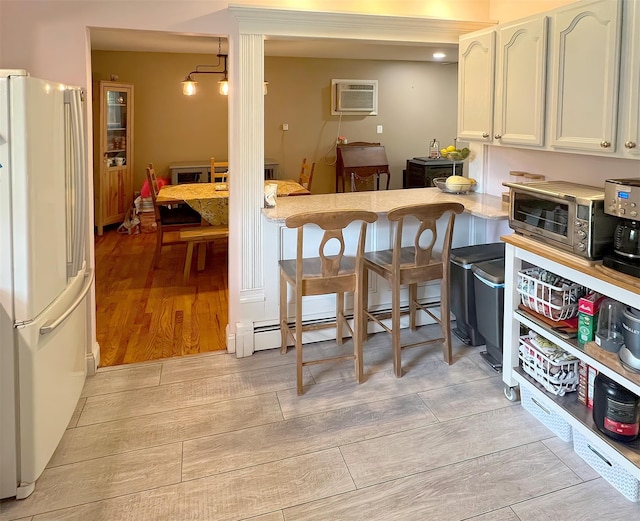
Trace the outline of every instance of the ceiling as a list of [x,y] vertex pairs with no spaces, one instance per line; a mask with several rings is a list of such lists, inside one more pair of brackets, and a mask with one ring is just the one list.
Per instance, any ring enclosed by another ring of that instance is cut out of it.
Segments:
[[[343,59],[362,59],[453,62],[457,61],[457,44],[441,44],[365,41],[312,38],[269,38],[265,39],[265,56],[297,57]],[[91,30],[91,44],[92,50],[210,54],[218,54],[218,37],[151,31],[95,28]],[[436,60],[432,56],[435,51],[443,52],[447,55],[444,59]],[[222,38],[221,53],[227,53],[226,38]]]

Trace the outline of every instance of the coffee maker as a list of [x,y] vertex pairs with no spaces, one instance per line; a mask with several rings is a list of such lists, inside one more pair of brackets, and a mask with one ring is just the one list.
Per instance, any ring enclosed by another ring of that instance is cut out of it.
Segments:
[[605,204],[604,209],[605,213],[619,217],[614,233],[613,244],[613,253],[604,256],[603,265],[620,272],[640,278],[640,178],[632,178],[628,179],[609,179],[605,181]]

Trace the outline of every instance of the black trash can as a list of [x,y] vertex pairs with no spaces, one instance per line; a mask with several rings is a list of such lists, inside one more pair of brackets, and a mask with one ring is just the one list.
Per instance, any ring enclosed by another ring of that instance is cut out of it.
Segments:
[[472,272],[474,277],[475,307],[478,330],[485,340],[487,351],[480,354],[498,372],[502,367],[503,343],[504,306],[504,280],[505,262],[503,258],[477,263],[472,266]]
[[485,340],[478,330],[476,318],[473,275],[471,269],[472,265],[476,263],[500,258],[504,259],[505,244],[502,242],[496,243],[482,244],[452,249],[450,255],[450,309],[456,318],[456,326],[453,330],[454,334],[467,345],[476,346],[485,344]]

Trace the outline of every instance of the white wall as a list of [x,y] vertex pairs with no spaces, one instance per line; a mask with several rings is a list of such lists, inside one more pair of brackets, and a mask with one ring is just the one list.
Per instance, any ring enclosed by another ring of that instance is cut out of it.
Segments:
[[575,2],[575,0],[490,0],[489,19],[504,23],[513,20],[556,8],[566,4]]
[[[0,0],[0,68],[27,68],[33,75],[71,84],[87,86],[89,65],[87,52],[88,28],[93,27],[163,31],[191,34],[225,35],[236,32],[235,22],[228,17],[227,7],[234,3],[227,0],[210,0],[206,1],[178,0],[147,1],[101,0],[67,1],[61,0]],[[307,11],[327,11],[443,18],[486,22],[489,16],[489,0],[405,0],[393,2],[372,2],[368,0],[261,0],[246,0],[238,3],[247,6],[274,7]]]
[[82,2],[58,1],[29,1],[1,0],[0,5],[0,67],[5,68],[27,68],[32,75],[53,80],[88,87],[90,80],[89,27],[132,29],[226,35],[232,26],[226,9],[228,1],[213,0],[206,2],[189,1],[131,2],[92,0]]
[[486,151],[488,168],[483,188],[485,192],[494,195],[499,195],[509,189],[501,185],[505,181],[510,181],[509,171],[523,171],[531,173],[544,175],[547,180],[564,180],[604,188],[604,180],[612,178],[627,178],[640,176],[640,163],[636,160],[583,155],[567,153],[530,150],[497,146],[487,146]]

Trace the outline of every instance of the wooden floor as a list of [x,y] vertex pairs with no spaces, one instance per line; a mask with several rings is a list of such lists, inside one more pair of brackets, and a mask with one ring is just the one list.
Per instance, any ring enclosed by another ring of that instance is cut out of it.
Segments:
[[100,367],[133,363],[225,349],[225,329],[228,317],[227,268],[227,244],[225,240],[215,242],[208,250],[205,270],[199,272],[192,266],[189,284],[183,285],[183,273],[186,245],[171,245],[163,248],[159,267],[153,270],[152,261],[156,238],[155,232],[132,235],[120,234],[113,227],[95,240],[96,266],[97,337],[101,350]]
[[[282,356],[276,348],[243,359],[221,352],[101,369],[87,380],[74,417],[30,498],[0,502],[0,521],[233,521],[628,521],[640,519],[640,504],[628,501],[575,454],[570,444],[560,440],[519,405],[504,399],[501,378],[479,356],[481,349],[454,344],[454,365],[444,364],[440,346],[417,347],[403,354],[404,377],[393,377],[389,334],[379,332],[364,345],[364,383],[355,383],[353,363],[347,361],[304,367],[305,395],[296,396],[295,351]],[[334,341],[307,347],[337,355]],[[409,336],[424,335],[430,325]],[[342,349],[353,349],[349,340]]]

